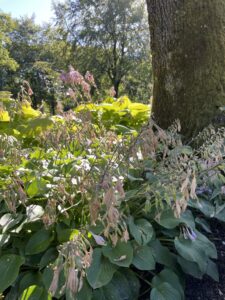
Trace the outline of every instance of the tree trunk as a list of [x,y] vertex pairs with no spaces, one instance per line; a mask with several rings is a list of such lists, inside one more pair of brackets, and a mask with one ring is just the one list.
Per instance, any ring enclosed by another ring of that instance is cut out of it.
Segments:
[[153,63],[154,88],[153,95],[153,115],[156,121],[161,127],[166,128],[176,119],[181,120],[182,132],[187,138],[193,136],[212,121],[218,113],[220,107],[225,105],[225,0],[146,0],[148,9]]

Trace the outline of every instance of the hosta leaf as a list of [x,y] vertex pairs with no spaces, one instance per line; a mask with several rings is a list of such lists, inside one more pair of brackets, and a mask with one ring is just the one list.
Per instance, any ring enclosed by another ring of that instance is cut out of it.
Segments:
[[197,239],[193,242],[198,243],[199,247],[203,247],[202,248],[206,254],[208,256],[214,259],[217,259],[217,250],[214,244],[204,235],[198,231],[196,229]]
[[183,258],[178,256],[177,260],[181,267],[184,273],[188,274],[196,278],[201,279],[202,279],[203,275],[204,272],[201,271],[197,263],[195,262],[189,261]]
[[99,289],[95,290],[93,296],[92,300],[134,300],[138,299],[139,292],[140,286],[139,281],[132,271],[128,269],[123,271],[121,268],[120,270],[115,273],[112,279],[109,284]]
[[82,288],[77,295],[77,300],[92,300],[92,289],[88,283],[87,282],[85,278],[83,284]]
[[43,268],[53,261],[57,259],[58,253],[57,248],[53,247],[51,248],[49,248],[43,255],[39,264],[39,269],[42,269]]
[[116,265],[125,267],[129,267],[132,262],[133,256],[133,250],[132,246],[130,242],[127,242],[127,243],[119,241],[115,247],[109,246],[103,247],[102,251],[103,255],[109,259],[112,264],[116,264]]
[[184,299],[184,291],[182,286],[177,275],[172,271],[168,269],[165,269],[163,270],[153,278],[152,283],[154,287],[160,286],[162,284],[166,282],[168,283],[179,292],[180,295],[182,300]]
[[139,245],[146,245],[152,238],[154,234],[154,231],[152,225],[145,219],[139,219],[134,221],[132,217],[130,217],[129,222],[129,229],[131,234]]
[[30,197],[34,197],[38,195],[40,195],[46,192],[47,190],[47,186],[46,188],[47,181],[41,178],[40,179],[36,179],[32,180],[32,181],[29,185],[26,192],[27,192],[28,196]]
[[209,260],[207,266],[206,274],[216,281],[219,282],[219,274],[217,265],[211,260]]
[[134,255],[132,263],[137,269],[142,270],[151,270],[155,269],[155,260],[153,256],[153,253],[151,248],[147,246],[134,246]]
[[149,243],[149,247],[151,247],[153,254],[154,257],[157,263],[164,265],[172,269],[175,269],[176,267],[176,256],[172,253],[170,251],[167,247],[161,245],[160,241],[156,239],[157,240],[152,241]]
[[190,210],[187,210],[183,213],[182,214],[180,218],[176,218],[174,215],[174,214],[173,210],[169,209],[165,210],[161,213],[160,218],[159,220],[156,220],[160,225],[168,229],[172,229],[176,227],[181,223],[184,223],[188,225],[189,227],[194,228],[195,226],[195,224],[193,216]]
[[33,285],[31,286],[25,290],[20,298],[20,300],[49,300],[53,299],[51,297],[45,289],[41,287],[35,286],[37,285]]
[[110,262],[108,259],[103,256],[102,251],[100,248],[96,248],[93,253],[93,257],[91,266],[90,267],[87,271],[87,278],[88,282],[91,286],[93,289],[99,288],[109,283],[111,280],[118,267]]
[[24,258],[21,257],[21,256],[10,254],[5,254],[7,255],[3,255],[0,259],[0,272],[1,276],[0,285],[0,293],[1,293],[13,283],[16,279],[18,275],[20,266],[24,263]]
[[170,284],[166,282],[165,282],[160,285],[156,287],[153,288],[150,295],[150,300],[180,300],[182,299],[180,293]]
[[27,272],[23,274],[22,273],[22,277],[19,282],[19,294],[21,295],[25,289],[26,289],[32,285],[36,285],[41,286],[42,284],[42,276],[40,272]]
[[204,228],[204,230],[209,233],[213,233],[212,232],[210,228],[210,226],[204,218],[199,218],[198,216],[195,220],[195,222],[201,226],[203,230]]
[[204,250],[200,244],[195,241],[180,239],[176,237],[174,241],[175,247],[178,253],[185,259],[189,261],[196,262],[202,272],[205,272],[207,267],[207,257]]
[[51,231],[43,229],[33,234],[29,240],[26,246],[25,251],[27,255],[33,255],[42,252],[48,248],[53,238]]

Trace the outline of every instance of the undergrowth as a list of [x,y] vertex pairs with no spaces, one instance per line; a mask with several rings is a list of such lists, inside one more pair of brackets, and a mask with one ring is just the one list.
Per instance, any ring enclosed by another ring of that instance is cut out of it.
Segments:
[[8,92],[0,92],[0,127],[0,245],[1,249],[0,264],[0,291],[6,300],[21,299],[76,299],[80,300],[111,299],[124,300],[147,299],[156,300],[160,299],[173,300],[184,299],[185,273],[201,279],[205,274],[219,281],[216,263],[217,253],[214,243],[206,236],[212,232],[207,219],[214,218],[225,222],[225,129],[216,130],[211,127],[207,128],[196,138],[195,145],[201,145],[194,148],[183,144],[179,134],[180,126],[178,121],[165,131],[160,128],[149,118],[150,110],[149,106],[132,102],[126,97],[122,97],[117,100],[111,97],[98,104],[90,103],[88,83],[95,85],[90,73],[85,78],[71,70],[63,75],[63,79],[70,87],[70,94],[75,97],[74,93],[78,90],[80,98],[84,91],[88,103],[81,105],[77,102],[76,108],[67,112],[63,112],[63,105],[59,106],[57,116],[50,116],[32,108],[29,98],[30,89],[17,100],[11,98]]

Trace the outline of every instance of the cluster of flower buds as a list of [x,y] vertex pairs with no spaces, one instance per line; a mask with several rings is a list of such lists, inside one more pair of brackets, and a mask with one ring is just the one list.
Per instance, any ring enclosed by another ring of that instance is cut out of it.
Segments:
[[194,241],[192,240],[196,240],[197,236],[195,232],[189,227],[185,225],[182,225],[181,228],[181,232],[184,238],[184,239],[188,239]]
[[97,88],[95,82],[94,77],[88,70],[86,73],[84,77],[80,74],[80,72],[76,70],[71,66],[69,68],[69,72],[63,72],[60,76],[61,81],[71,87],[68,90],[68,94],[72,99],[76,100],[77,96],[81,93],[79,93],[80,89],[84,95],[90,99],[90,95],[91,87]]

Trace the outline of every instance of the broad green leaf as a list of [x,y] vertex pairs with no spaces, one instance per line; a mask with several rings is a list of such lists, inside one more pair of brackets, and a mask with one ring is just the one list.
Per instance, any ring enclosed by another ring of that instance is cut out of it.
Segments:
[[57,259],[58,253],[57,249],[54,247],[50,248],[43,254],[43,255],[39,264],[39,269],[41,269],[45,267],[50,263],[53,261],[55,261]]
[[200,231],[195,230],[196,234],[197,234],[197,238],[194,242],[199,244],[199,247],[202,247],[207,256],[208,256],[214,259],[217,259],[217,250],[214,243],[211,242],[206,236],[199,232]]
[[128,269],[124,270],[120,269],[114,275],[110,283],[103,287],[94,291],[92,300],[134,300],[138,299],[139,292],[140,286],[139,281],[132,271]]
[[99,288],[109,283],[111,280],[118,267],[114,264],[111,263],[108,259],[103,256],[102,251],[100,248],[96,248],[93,253],[92,259],[92,263],[88,270],[87,271],[87,279],[89,284],[90,284],[93,289]]
[[149,247],[153,250],[153,255],[157,263],[164,265],[172,269],[175,269],[176,267],[176,256],[172,253],[170,251],[167,247],[161,245],[160,241],[156,239],[157,240],[152,241],[149,243]]
[[43,287],[38,287],[37,285],[33,285],[31,286],[25,290],[20,298],[20,300],[50,300],[52,299],[50,295],[48,293]]
[[166,282],[167,283],[168,283],[179,292],[180,295],[182,300],[184,299],[184,291],[182,286],[177,275],[172,270],[168,269],[165,269],[163,270],[153,278],[152,283],[154,287],[160,286],[162,284]]
[[213,233],[212,232],[210,228],[210,226],[204,218],[199,218],[198,216],[195,220],[195,222],[201,226],[203,230],[204,228],[204,230],[209,233]]
[[48,248],[51,243],[53,239],[53,235],[52,235],[51,231],[43,229],[43,230],[38,231],[32,235],[28,242],[26,246],[25,251],[27,255],[33,255],[42,252]]
[[155,269],[155,260],[154,258],[152,249],[148,246],[144,246],[134,245],[134,255],[132,263],[137,269],[142,270],[151,270]]
[[207,267],[207,256],[205,253],[204,249],[201,244],[199,244],[196,240],[192,241],[179,238],[176,237],[174,241],[175,247],[178,253],[185,259],[192,262],[196,262],[202,272],[205,272]]
[[12,254],[5,254],[7,255],[3,255],[0,259],[0,272],[1,276],[0,285],[0,293],[1,293],[13,283],[16,279],[18,275],[20,266],[24,263],[24,258],[23,258],[20,256]]
[[83,284],[83,285],[81,290],[78,292],[77,296],[77,300],[92,300],[92,289],[86,280],[85,278]]
[[201,271],[197,263],[196,262],[192,262],[187,260],[182,257],[179,257],[178,255],[177,260],[181,267],[184,273],[188,274],[196,278],[201,279],[202,279],[203,275],[204,272]]
[[194,200],[190,199],[188,202],[188,206],[192,207],[202,212],[205,216],[210,218],[215,216],[215,208],[212,203],[209,202],[209,200],[207,200],[199,198],[198,200]]
[[139,245],[146,245],[152,238],[154,234],[154,230],[151,224],[145,219],[139,219],[134,221],[134,220],[131,216],[129,219],[129,224],[128,222],[130,232],[131,234]]
[[29,197],[34,197],[42,194],[46,192],[47,190],[46,186],[47,182],[47,181],[41,178],[39,179],[34,179],[29,185],[26,191]]
[[19,294],[21,295],[25,289],[26,290],[29,287],[33,285],[37,285],[39,286],[43,285],[42,282],[42,276],[40,272],[29,271],[31,272],[27,272],[23,274],[22,273],[22,277],[19,282]]
[[109,259],[111,263],[120,266],[125,267],[129,267],[132,262],[133,256],[133,250],[132,246],[130,242],[123,242],[119,241],[115,247],[108,245],[102,248],[102,251],[103,255]]
[[151,300],[182,300],[180,293],[170,284],[166,282],[163,283],[159,285],[160,286],[155,287],[151,290],[150,299]]
[[208,260],[207,268],[206,273],[209,276],[216,281],[219,282],[219,274],[217,265],[211,260]]
[[166,209],[168,210],[165,210],[161,213],[160,218],[159,220],[156,220],[160,225],[168,229],[172,229],[176,227],[181,223],[184,223],[188,225],[189,227],[194,228],[195,226],[194,219],[192,214],[190,210],[187,210],[183,213],[182,214],[180,218],[176,218],[174,215],[174,212],[170,209]]

